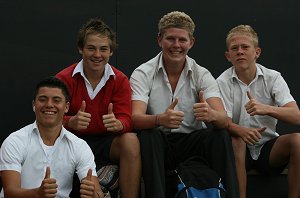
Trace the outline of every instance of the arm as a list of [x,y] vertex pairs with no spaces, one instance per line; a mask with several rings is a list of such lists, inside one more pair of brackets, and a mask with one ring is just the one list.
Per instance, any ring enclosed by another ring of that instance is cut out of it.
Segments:
[[[112,103],[113,107],[110,112],[109,106],[108,109],[108,114],[105,114],[112,119],[113,125],[115,125],[114,130],[109,129],[110,130],[116,132],[128,132],[132,131],[132,122],[131,117],[132,113],[131,100],[131,89],[128,78],[123,74],[122,73],[117,76],[117,80],[116,84],[117,84],[113,89],[110,103]],[[104,126],[108,129],[109,127]]]
[[57,191],[57,187],[56,180],[52,178],[50,178],[50,168],[47,167],[47,171],[46,172],[45,177],[42,182],[40,187],[32,189],[25,189],[21,188],[21,178],[20,173],[16,171],[12,171],[8,170],[2,171],[1,178],[2,176],[2,183],[4,192],[4,196],[7,198],[20,198],[18,197],[27,198],[40,198],[51,197],[55,197]]
[[142,101],[134,100],[132,102],[132,117],[133,125],[135,129],[147,129],[156,127],[160,126],[164,126],[165,128],[169,128],[173,129],[175,128],[179,128],[183,120],[184,116],[184,112],[180,111],[175,111],[174,108],[177,104],[178,103],[178,99],[176,98],[170,105],[166,110],[165,112],[161,114],[151,115],[146,115],[147,104],[146,103]]
[[92,169],[89,169],[87,175],[81,182],[80,189],[80,193],[81,197],[84,197],[89,198],[87,197],[94,198],[104,198],[104,195],[100,187],[99,181],[98,177],[94,176],[92,176]]
[[267,105],[265,104],[259,103],[248,91],[247,93],[249,100],[249,101],[245,106],[247,113],[251,115],[251,116],[258,115],[268,115],[282,121],[287,123],[292,124],[300,125],[300,112],[296,102],[290,102],[280,107]]
[[266,129],[265,127],[261,128],[249,128],[243,127],[237,124],[233,123],[231,118],[228,118],[228,129],[229,133],[233,136],[236,136],[242,138],[245,143],[249,145],[253,145],[261,139],[261,133],[265,131]]
[[215,126],[219,128],[227,128],[228,122],[226,113],[222,102],[220,98],[214,97],[209,98],[205,100],[203,91],[200,91],[199,94],[200,102],[193,105],[194,110],[194,114],[197,120],[199,120],[205,122],[211,123]]

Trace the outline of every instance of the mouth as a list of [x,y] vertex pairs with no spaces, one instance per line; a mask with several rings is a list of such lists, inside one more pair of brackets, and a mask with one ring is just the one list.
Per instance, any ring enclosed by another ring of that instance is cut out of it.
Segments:
[[240,58],[235,61],[245,61],[247,59],[243,58]]
[[102,62],[102,60],[91,60],[91,62],[94,62],[92,63],[98,64]]
[[57,112],[51,111],[43,111],[43,114],[48,115],[53,115]]

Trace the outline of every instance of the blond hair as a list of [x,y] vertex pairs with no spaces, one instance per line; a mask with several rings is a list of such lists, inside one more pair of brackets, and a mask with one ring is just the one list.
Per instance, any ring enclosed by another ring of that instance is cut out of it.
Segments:
[[173,11],[163,16],[160,20],[158,26],[159,34],[160,36],[164,34],[166,29],[173,28],[177,28],[184,29],[188,31],[190,37],[193,37],[193,34],[195,29],[195,25],[193,21],[190,16],[189,17],[186,13],[177,11]]
[[245,35],[249,36],[252,40],[255,47],[259,47],[259,43],[258,36],[254,29],[249,25],[238,25],[230,30],[227,35],[226,40],[226,44],[228,48],[230,40],[233,36],[240,35]]

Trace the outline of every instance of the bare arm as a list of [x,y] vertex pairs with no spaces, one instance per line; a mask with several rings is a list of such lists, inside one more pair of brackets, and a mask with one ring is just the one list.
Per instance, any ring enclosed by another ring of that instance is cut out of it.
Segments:
[[4,191],[4,196],[7,198],[21,198],[19,197],[26,198],[44,198],[48,197],[49,198],[53,197],[54,198],[56,196],[57,188],[56,180],[52,178],[50,178],[50,169],[47,168],[47,169],[44,180],[42,182],[40,187],[32,189],[25,189],[21,188],[21,177],[19,172],[15,171],[5,170],[7,171],[2,171],[1,178],[2,176],[2,183]]
[[104,196],[104,195],[100,187],[99,181],[97,177],[96,176],[92,176],[92,169],[89,169],[87,175],[84,179],[82,179],[80,187],[80,193],[81,197],[88,198],[103,198]]
[[233,136],[236,136],[242,138],[245,143],[249,145],[253,145],[257,142],[262,138],[261,133],[263,133],[266,129],[265,127],[261,128],[249,128],[243,127],[239,125],[232,122],[231,118],[228,118],[228,129],[229,133]]
[[247,113],[251,115],[251,116],[258,115],[268,115],[273,117],[284,122],[291,124],[300,125],[300,112],[296,102],[290,102],[281,107],[273,106],[268,105],[260,103],[253,98],[253,97],[248,91],[247,93],[249,100],[249,101],[245,106]]
[[205,100],[203,91],[200,91],[199,96],[200,102],[193,105],[194,110],[194,114],[197,120],[199,120],[205,122],[211,123],[215,126],[219,128],[227,128],[228,123],[227,122],[227,116],[222,102],[220,98],[216,97],[212,97]]
[[163,126],[167,128],[173,129],[178,128],[181,126],[184,116],[184,112],[174,110],[174,109],[178,102],[178,101],[177,97],[170,105],[166,110],[164,113],[153,115],[147,115],[146,113],[147,105],[145,102],[139,101],[136,100],[132,101],[132,117],[133,125],[135,129],[148,129],[153,128],[159,126]]

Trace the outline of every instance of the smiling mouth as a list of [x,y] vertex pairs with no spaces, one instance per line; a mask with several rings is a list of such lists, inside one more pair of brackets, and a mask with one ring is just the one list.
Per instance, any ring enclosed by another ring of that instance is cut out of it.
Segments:
[[48,111],[44,111],[43,114],[50,115],[54,115],[55,113],[56,112]]

